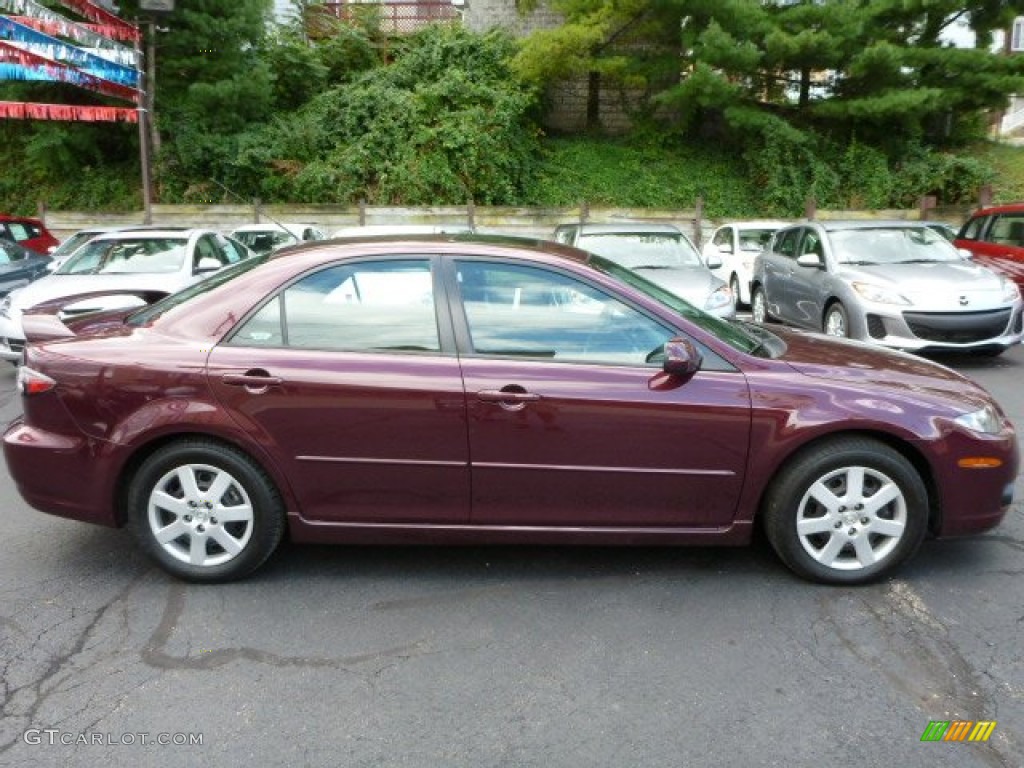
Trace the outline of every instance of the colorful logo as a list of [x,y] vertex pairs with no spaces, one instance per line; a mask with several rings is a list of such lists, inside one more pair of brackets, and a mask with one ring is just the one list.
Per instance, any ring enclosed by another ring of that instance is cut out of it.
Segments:
[[958,742],[970,741],[975,742],[987,742],[995,729],[997,721],[930,721],[919,740],[933,742],[937,741]]

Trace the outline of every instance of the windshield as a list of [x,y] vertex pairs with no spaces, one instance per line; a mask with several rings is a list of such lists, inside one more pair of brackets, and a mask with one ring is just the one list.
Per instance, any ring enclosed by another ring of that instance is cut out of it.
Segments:
[[772,236],[778,230],[775,228],[759,228],[757,229],[741,229],[738,233],[740,248],[743,251],[747,251],[758,252],[766,248]]
[[957,262],[963,260],[956,248],[939,233],[928,227],[893,227],[865,229],[837,230],[829,233],[833,251],[839,264],[884,264],[946,262]]
[[232,236],[250,249],[257,253],[263,253],[298,242],[298,238],[293,234],[280,230],[253,230],[249,231],[236,231]]
[[680,233],[669,233],[665,232],[651,233],[630,233],[584,234],[579,237],[577,243],[578,247],[604,257],[630,269],[649,268],[663,268],[702,267],[703,263],[695,248],[685,236]]
[[162,237],[154,238],[99,239],[85,244],[54,273],[68,275],[104,274],[176,273],[183,269],[187,239]]
[[125,324],[131,326],[142,326],[155,320],[168,311],[235,278],[253,268],[267,261],[269,254],[258,254],[217,271],[208,277],[132,314],[126,319]]
[[745,326],[738,323],[724,320],[703,311],[676,295],[667,291],[639,274],[609,260],[599,256],[590,259],[588,263],[595,268],[628,284],[668,307],[737,350],[753,355],[764,346],[763,341],[748,331]]

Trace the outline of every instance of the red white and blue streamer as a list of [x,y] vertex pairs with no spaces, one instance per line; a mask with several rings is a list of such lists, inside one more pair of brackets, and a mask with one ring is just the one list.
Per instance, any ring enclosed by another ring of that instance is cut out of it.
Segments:
[[0,0],[0,10],[9,11],[8,16],[14,21],[51,36],[68,39],[102,57],[126,66],[134,66],[136,62],[134,49],[110,38],[111,28],[98,25],[81,24],[67,19],[56,12],[32,0]]
[[85,49],[69,44],[17,22],[8,17],[0,16],[0,40],[6,41],[11,45],[47,59],[65,63],[92,76],[124,86],[137,87],[139,80],[139,72],[133,67],[120,64],[97,55]]

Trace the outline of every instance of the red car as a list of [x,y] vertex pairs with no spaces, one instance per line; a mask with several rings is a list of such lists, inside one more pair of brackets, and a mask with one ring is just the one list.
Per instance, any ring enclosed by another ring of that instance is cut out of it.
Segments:
[[30,343],[19,376],[25,414],[3,436],[9,470],[25,500],[44,512],[109,526],[131,525],[145,551],[169,572],[193,581],[221,581],[246,575],[266,560],[286,533],[296,541],[366,543],[744,544],[759,517],[782,560],[806,579],[855,584],[890,574],[930,534],[949,536],[982,532],[998,524],[1008,509],[1018,466],[1016,433],[996,402],[974,383],[941,365],[857,343],[714,318],[606,259],[556,244],[470,235],[351,240],[302,246],[243,262],[141,311],[57,320],[58,302],[42,305],[23,319]]
[[6,239],[16,242],[20,245],[42,255],[47,255],[59,245],[59,240],[50,233],[42,222],[37,219],[0,214],[0,239]]
[[957,247],[970,251],[974,260],[1010,277],[1020,286],[1024,288],[1024,202],[981,209],[972,215],[961,229],[954,242]]

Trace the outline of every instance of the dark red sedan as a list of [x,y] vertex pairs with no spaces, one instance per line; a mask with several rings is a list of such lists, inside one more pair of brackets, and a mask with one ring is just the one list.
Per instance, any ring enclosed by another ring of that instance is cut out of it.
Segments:
[[998,524],[1008,509],[1019,463],[1015,432],[996,402],[977,385],[947,368],[914,357],[812,334],[722,320],[708,315],[610,262],[563,245],[500,238],[432,236],[315,243],[243,263],[131,315],[112,313],[60,322],[51,304],[24,318],[29,345],[19,376],[25,413],[4,434],[5,457],[26,501],[45,512],[110,526],[131,525],[144,549],[166,570],[191,581],[221,581],[246,575],[266,560],[286,532],[296,541],[368,543],[744,544],[759,517],[781,559],[802,577],[833,583],[860,583],[889,573],[915,551],[927,533],[946,536],[982,532]]

